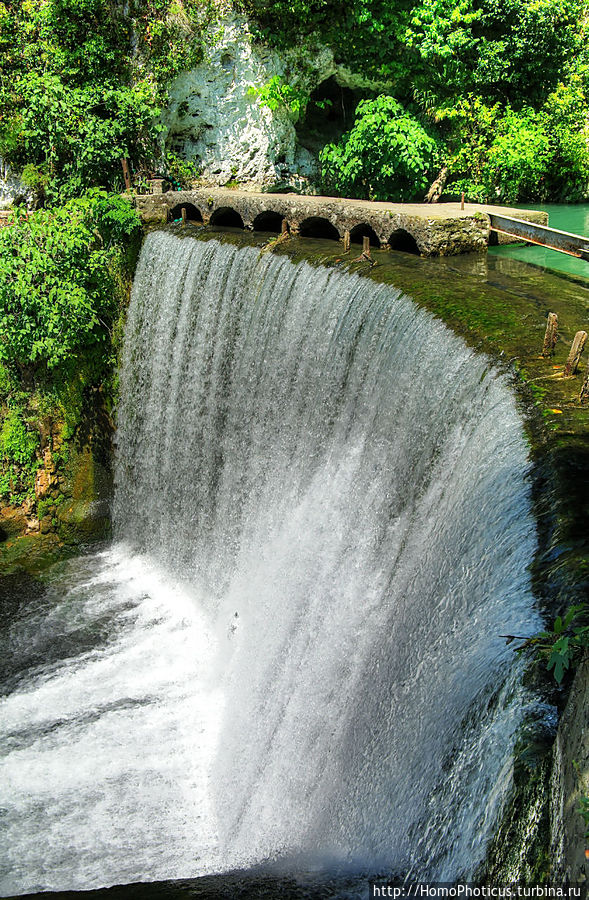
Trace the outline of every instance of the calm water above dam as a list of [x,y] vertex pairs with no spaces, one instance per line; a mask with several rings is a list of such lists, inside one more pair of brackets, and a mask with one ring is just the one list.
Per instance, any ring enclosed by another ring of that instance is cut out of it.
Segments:
[[[491,247],[489,251],[490,255],[518,260],[548,269],[581,278],[589,282],[589,262],[571,257],[559,252],[532,245],[510,245],[501,247]],[[544,210],[549,213],[549,226],[558,230],[567,231],[571,233],[587,236],[589,245],[589,204],[552,204],[542,205],[526,204],[526,208]]]

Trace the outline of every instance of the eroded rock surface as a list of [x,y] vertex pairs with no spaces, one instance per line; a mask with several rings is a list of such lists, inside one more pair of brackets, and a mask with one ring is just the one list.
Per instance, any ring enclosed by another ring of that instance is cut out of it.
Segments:
[[385,90],[388,85],[369,81],[335,62],[332,50],[323,45],[280,52],[254,40],[248,21],[235,13],[227,12],[221,23],[211,27],[205,58],[199,66],[180,75],[171,86],[169,104],[162,116],[166,148],[197,164],[202,183],[219,186],[235,181],[243,189],[254,189],[286,181],[294,187],[309,189],[317,173],[317,157],[298,142],[295,126],[300,113],[296,107],[277,101],[269,104],[260,99],[259,91],[277,77],[302,98],[309,97],[314,89],[333,76],[342,87],[356,89]]
[[589,796],[589,657],[578,669],[565,710],[560,722],[554,748],[554,761],[551,786],[551,840],[552,877],[555,882],[586,883],[589,876],[589,861],[586,856],[589,843],[584,837],[585,825],[579,810],[581,796]]

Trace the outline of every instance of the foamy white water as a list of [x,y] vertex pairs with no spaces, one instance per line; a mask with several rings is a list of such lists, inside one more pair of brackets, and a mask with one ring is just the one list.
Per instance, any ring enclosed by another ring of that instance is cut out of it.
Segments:
[[115,505],[118,543],[105,552],[76,561],[53,580],[50,601],[15,624],[9,640],[16,654],[39,634],[54,635],[64,648],[55,661],[27,668],[0,707],[5,735],[0,773],[7,831],[0,888],[9,893],[197,876],[281,860],[282,867],[386,871],[444,880],[472,874],[482,856],[510,780],[513,739],[528,701],[519,685],[520,666],[500,634],[532,632],[537,626],[527,572],[536,544],[530,504],[527,453],[520,420],[506,382],[448,330],[391,288],[257,252],[156,233],[145,242],[130,307],[121,384]]
[[[1,894],[56,888],[98,887],[116,881],[174,878],[193,870],[202,855],[212,861],[217,843],[208,774],[217,738],[224,700],[207,675],[217,647],[192,593],[144,557],[131,555],[123,545],[68,564],[67,571],[51,585],[49,607],[13,628],[14,651],[39,638],[62,645],[62,658],[54,664],[37,666],[14,691],[0,702],[4,750],[0,764],[0,805],[4,811]],[[94,648],[75,653],[82,629],[94,636]],[[68,657],[68,637],[75,654]]]

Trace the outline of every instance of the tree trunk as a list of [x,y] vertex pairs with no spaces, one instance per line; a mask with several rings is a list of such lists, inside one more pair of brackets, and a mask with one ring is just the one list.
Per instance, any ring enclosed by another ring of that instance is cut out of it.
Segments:
[[444,166],[440,171],[437,177],[430,187],[424,198],[425,201],[429,203],[433,203],[437,202],[444,188],[448,178],[449,172],[447,166]]

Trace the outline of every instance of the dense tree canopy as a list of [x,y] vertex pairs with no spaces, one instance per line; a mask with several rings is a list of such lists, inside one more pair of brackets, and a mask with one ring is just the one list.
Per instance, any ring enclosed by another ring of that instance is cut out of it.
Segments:
[[123,5],[103,0],[45,0],[39,4],[27,0],[0,1],[0,156],[20,170],[26,166],[25,178],[40,194],[46,193],[51,200],[67,199],[92,186],[123,187],[120,157],[127,157],[138,172],[157,157],[158,117],[168,81],[181,70],[194,64],[202,54],[200,31],[209,9],[205,2],[186,0],[181,7],[173,0],[136,0],[125,15]]
[[417,190],[423,193],[428,183],[428,176],[434,168],[437,150],[435,141],[415,118],[410,115],[391,96],[380,96],[375,99],[362,101],[356,109],[356,123],[341,145],[328,144],[321,153],[324,177],[329,189],[343,194],[384,201],[392,194],[401,201],[411,199]]
[[13,227],[0,229],[0,361],[7,370],[25,374],[26,380],[46,382],[66,377],[77,368],[77,356],[83,352],[89,359],[93,348],[98,347],[98,356],[102,355],[100,345],[108,342],[113,322],[118,314],[117,274],[127,246],[140,229],[139,217],[127,200],[98,190],[52,210],[42,210],[30,215],[23,214]]
[[41,433],[58,421],[63,435],[74,435],[87,394],[112,377],[115,359],[114,336],[118,332],[140,231],[140,218],[127,200],[96,189],[59,207],[28,214],[21,212],[13,227],[0,229],[0,497],[17,502],[33,492],[34,475],[40,463]]
[[[414,197],[421,198],[424,175],[433,178],[436,159],[449,168],[448,196],[465,190],[471,199],[500,199],[506,201],[552,199],[580,199],[589,195],[589,55],[587,37],[587,3],[576,0],[364,0],[351,4],[339,0],[242,0],[245,9],[254,17],[265,40],[284,46],[320,38],[332,47],[336,60],[375,79],[388,80],[390,93],[358,105],[354,127],[336,144],[327,145],[321,155],[325,188],[365,196],[407,199],[407,184],[402,160],[412,158],[416,166]],[[438,152],[423,154],[419,124],[436,143]]]
[[[322,152],[324,188],[372,195],[399,199],[407,197],[405,163],[417,164],[414,195],[421,196],[423,181],[434,177],[437,162],[449,167],[449,195],[464,189],[474,199],[580,199],[589,193],[589,65],[587,0],[322,0],[235,0],[254,22],[259,38],[274,45],[303,47],[318,40],[332,47],[336,61],[372,80],[375,90],[364,89],[353,127],[338,141],[329,143]],[[137,175],[155,166],[162,151],[158,144],[159,110],[166,102],[169,79],[203,58],[203,31],[216,6],[216,0],[133,0],[128,6],[104,0],[0,0],[0,155],[24,174],[25,181],[50,202],[66,200],[91,186],[122,188],[121,156],[129,159]],[[277,93],[296,102],[297,116],[303,120],[308,100],[297,86],[281,81],[255,87],[260,101]],[[435,152],[423,149],[424,133],[435,145]]]

